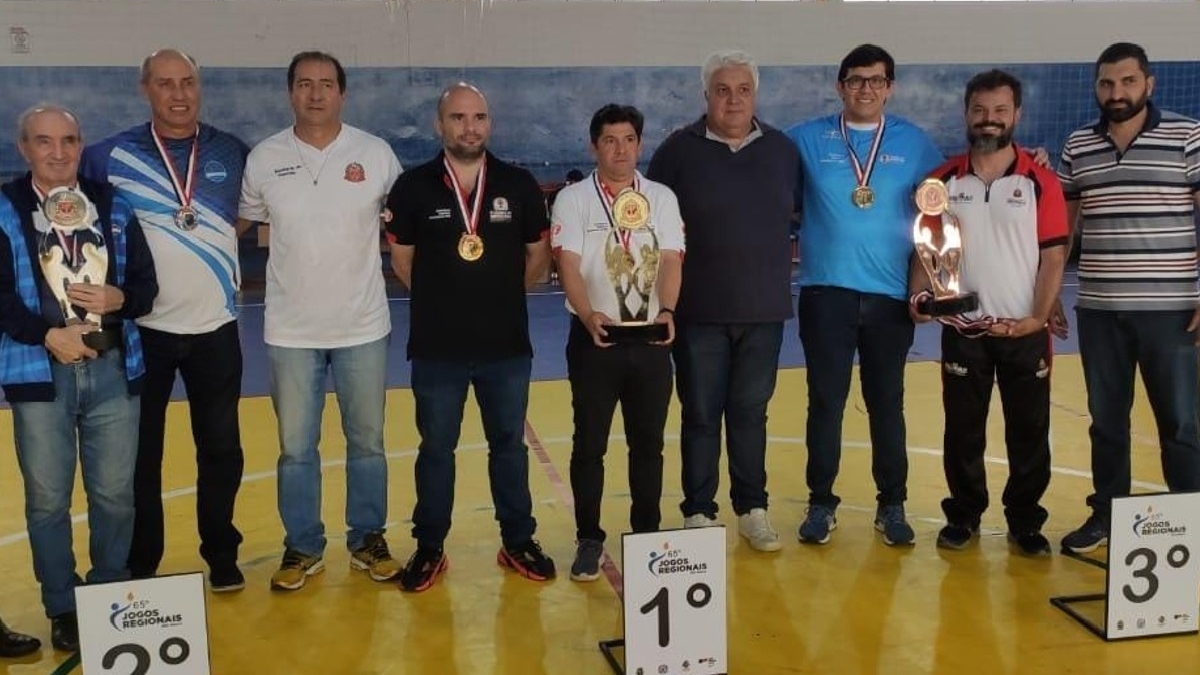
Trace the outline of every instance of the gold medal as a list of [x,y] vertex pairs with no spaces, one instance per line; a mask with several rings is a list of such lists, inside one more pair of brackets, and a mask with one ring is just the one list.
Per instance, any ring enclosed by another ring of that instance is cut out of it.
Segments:
[[949,196],[947,186],[941,181],[934,178],[926,178],[918,187],[914,195],[917,208],[924,214],[930,216],[939,216],[947,210],[949,202]]
[[464,261],[471,262],[478,261],[482,256],[484,252],[484,245],[481,237],[475,234],[463,234],[460,239],[457,249],[459,255]]
[[612,206],[612,213],[615,224],[620,228],[631,231],[636,231],[646,226],[650,217],[650,206],[647,198],[639,192],[631,188],[625,188],[615,199]]
[[861,209],[865,209],[869,208],[873,205],[875,198],[874,190],[866,185],[860,185],[853,190],[852,195],[852,201],[854,205]]
[[72,230],[87,225],[86,221],[90,209],[87,201],[80,193],[65,187],[60,187],[50,191],[42,206],[43,213],[49,221],[63,229]]

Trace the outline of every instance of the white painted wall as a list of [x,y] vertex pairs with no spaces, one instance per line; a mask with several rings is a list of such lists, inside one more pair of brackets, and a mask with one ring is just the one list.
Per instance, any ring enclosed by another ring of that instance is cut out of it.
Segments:
[[835,65],[850,48],[863,41],[883,44],[901,63],[1091,62],[1110,41],[1131,40],[1146,45],[1153,60],[1200,60],[1200,3],[822,3],[558,2],[539,0],[494,3],[476,0],[343,1],[185,0],[0,0],[0,41],[17,29],[27,32],[30,53],[14,53],[9,43],[0,43],[0,66],[134,65],[155,48],[168,45],[183,48],[209,66],[281,66],[300,49],[317,48],[335,53],[348,66],[552,66],[695,65],[712,49],[735,45],[752,51],[764,65]]

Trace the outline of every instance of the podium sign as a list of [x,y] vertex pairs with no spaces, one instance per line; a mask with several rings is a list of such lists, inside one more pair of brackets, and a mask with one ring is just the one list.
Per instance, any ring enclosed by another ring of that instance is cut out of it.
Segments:
[[626,675],[722,675],[727,673],[726,532],[724,526],[623,535],[625,665]]
[[1110,531],[1105,636],[1110,640],[1197,632],[1200,609],[1200,493],[1173,493],[1135,496],[1113,500]]
[[209,653],[203,575],[198,573],[77,587],[76,595],[83,673],[95,675],[210,675]]

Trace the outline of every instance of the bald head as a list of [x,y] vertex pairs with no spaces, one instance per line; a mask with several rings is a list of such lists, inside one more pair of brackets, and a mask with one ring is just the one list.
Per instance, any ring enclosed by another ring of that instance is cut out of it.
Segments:
[[440,120],[443,116],[448,104],[452,99],[461,100],[465,97],[468,99],[477,98],[482,103],[485,111],[487,107],[486,98],[478,88],[471,84],[464,82],[459,82],[445,88],[439,97],[437,105],[437,115]]
[[185,53],[176,49],[161,49],[151,54],[143,61],[140,89],[150,105],[153,125],[156,132],[168,138],[188,138],[197,132],[201,98],[198,67],[194,59]]
[[179,62],[189,69],[194,77],[199,78],[199,67],[194,58],[180,50],[172,48],[165,48],[156,51],[147,56],[143,61],[140,72],[140,83],[145,86],[150,80],[156,64],[172,62]]
[[480,91],[472,85],[460,82],[445,88],[438,102],[438,117],[436,121],[436,129],[443,142],[443,146],[447,155],[454,160],[465,163],[479,162],[484,156],[490,135],[490,118],[486,99]]

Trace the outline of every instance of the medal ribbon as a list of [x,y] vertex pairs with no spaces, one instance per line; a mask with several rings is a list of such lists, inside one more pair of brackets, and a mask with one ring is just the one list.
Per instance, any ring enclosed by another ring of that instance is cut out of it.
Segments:
[[[612,196],[602,183],[597,172],[593,172],[593,180],[595,191],[603,206],[605,214],[617,240],[628,253],[630,249],[632,232],[616,226],[612,211],[616,196]],[[639,182],[635,173],[633,187],[634,191],[639,191]]]
[[865,170],[856,154],[850,141],[849,132],[844,116],[839,116],[840,129],[844,143],[848,151],[858,187],[868,186],[881,145],[885,123],[885,118],[881,116],[871,144]]
[[199,131],[198,127],[193,139],[187,169],[186,183],[181,182],[172,160],[166,149],[164,142],[152,124],[151,129],[151,134],[158,152],[166,168],[174,190],[182,208],[189,208],[192,201],[198,154],[198,139]]
[[463,191],[453,168],[444,156],[443,161],[445,169],[449,177],[455,196],[456,202],[460,210],[466,230],[469,235],[475,235],[478,229],[481,214],[487,164],[486,160],[482,162],[476,178],[475,189],[475,197],[472,210],[468,212]]

